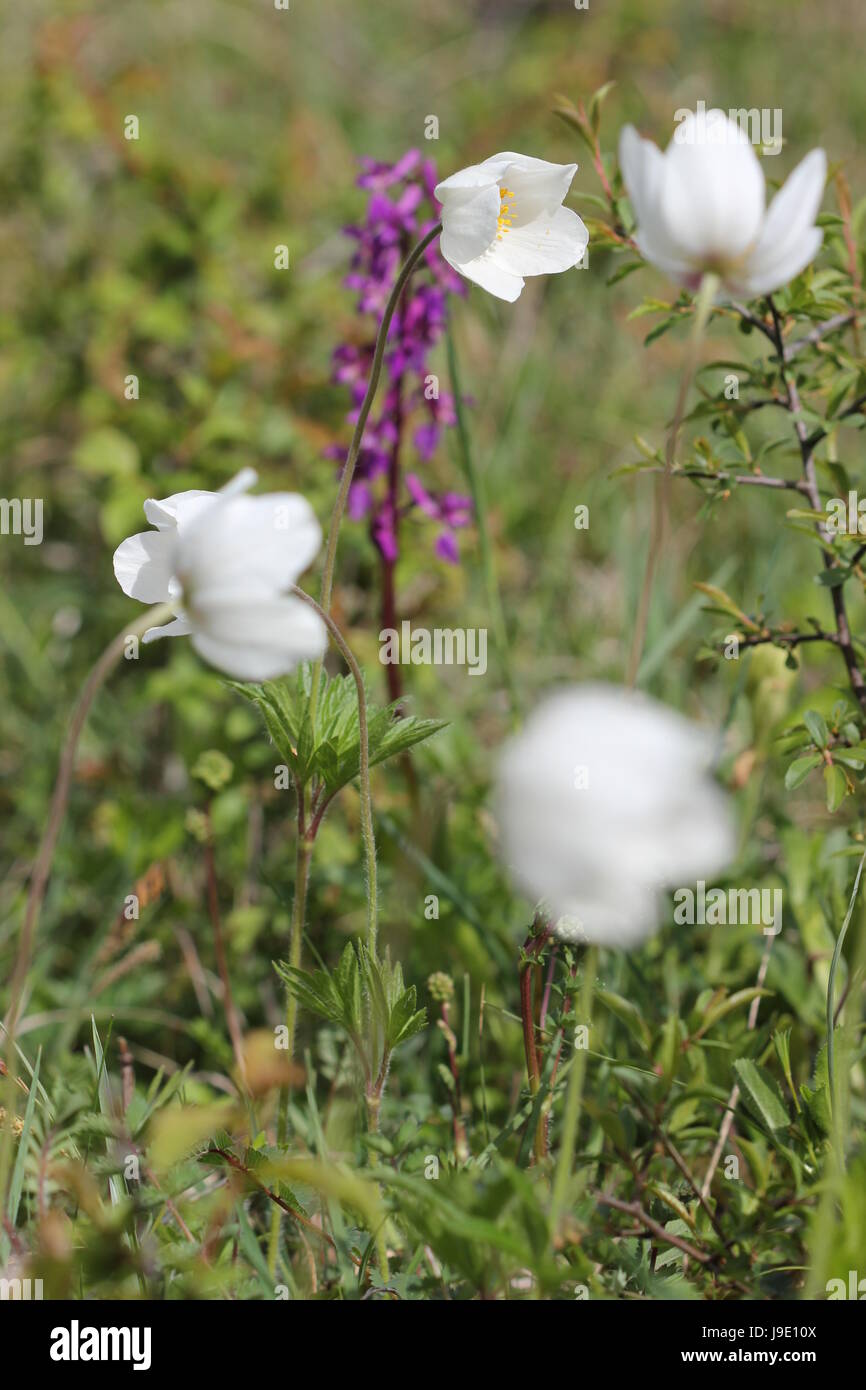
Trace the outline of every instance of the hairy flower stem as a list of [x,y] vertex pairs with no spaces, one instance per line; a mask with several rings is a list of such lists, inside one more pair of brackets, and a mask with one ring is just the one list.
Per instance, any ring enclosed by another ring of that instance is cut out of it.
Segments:
[[[361,671],[354,656],[336,624],[312,597],[294,585],[291,592],[318,613],[349,668],[356,684],[359,726],[359,772],[362,830],[366,854],[368,909],[367,945],[372,957],[376,956],[377,928],[377,869],[369,770],[369,746],[366,697]],[[310,863],[316,834],[322,817],[312,819],[307,827],[306,790],[299,785],[297,789],[298,804],[295,881],[290,938],[289,961],[293,967],[300,968]],[[272,1274],[277,1268],[281,1213],[276,1206],[272,1212],[268,1252],[268,1267]],[[290,992],[287,1007],[287,1052],[289,1062],[294,1061],[298,1006],[296,998]],[[287,1122],[288,1092],[281,1094],[278,1122],[278,1138],[287,1143]]]
[[[294,891],[290,938],[289,964],[294,968],[300,968],[310,863],[314,844],[305,830],[305,799],[303,789],[298,789],[298,827],[297,832]],[[298,1007],[296,998],[290,993],[287,1008],[287,1048],[289,1061],[294,1060],[295,1043]]]
[[457,355],[450,320],[446,326],[446,348],[460,450],[465,474],[471,494],[478,537],[483,579],[495,644],[502,667],[513,718],[519,713],[520,703],[511,665],[507,631],[487,521],[487,499],[483,478],[476,466],[464,406]]
[[[342,473],[329,527],[320,598],[321,609],[328,614],[330,610],[339,533],[367,420],[377,392],[390,325],[407,283],[427,248],[442,231],[441,223],[437,223],[415,247],[404,262],[390,295],[378,331],[367,389],[357,420]],[[310,716],[314,722],[321,672],[321,661],[314,668],[310,702]]]
[[[572,1059],[569,1073],[561,1139],[553,1185],[549,1221],[550,1236],[555,1236],[567,1198],[576,1144],[586,1063],[587,1048],[576,1048]],[[589,946],[583,958],[583,974],[576,1025],[590,1029],[593,993],[597,966],[597,947]]]
[[450,1022],[450,1008],[448,1000],[442,1000],[440,1007],[441,1016],[437,1023],[446,1041],[453,1086],[452,1104],[455,1151],[458,1162],[465,1163],[469,1157],[470,1153],[465,1125],[463,1121],[462,1091],[457,1049],[457,1040]]
[[[16,959],[10,983],[10,1006],[5,1022],[7,1042],[7,1056],[5,1084],[5,1107],[9,1115],[13,1114],[17,1065],[15,1034],[21,1011],[26,978],[30,968],[39,918],[68,801],[79,740],[95,697],[123,654],[127,641],[141,636],[146,629],[174,616],[172,605],[162,604],[150,609],[134,623],[123,628],[103,652],[87,677],[74,710],[62,749],[49,812],[33,869]],[[4,1207],[11,1127],[5,1126],[0,1137],[0,1194]]]
[[699,361],[700,348],[720,279],[714,274],[708,273],[703,276],[695,301],[692,329],[687,362],[682,374],[673,417],[667,440],[664,472],[657,478],[654,489],[652,522],[649,546],[627,676],[627,686],[635,686],[646,637],[655,571],[666,540],[670,500],[670,484],[672,471],[676,460],[676,449],[689,390]]
[[350,670],[356,685],[359,727],[359,776],[362,834],[366,853],[368,909],[367,924],[367,947],[374,960],[377,954],[377,867],[370,784],[368,725],[366,696],[362,673],[354,656],[338,627],[327,611],[301,589],[293,586],[291,592],[318,613]]
[[[532,982],[536,961],[548,938],[549,932],[546,925],[534,923],[524,944],[519,973],[521,1012],[527,1073],[531,1093],[534,1098],[540,1088],[541,1070],[536,1038],[536,1022],[534,1016]],[[546,1139],[547,1131],[546,1122],[538,1124],[533,1140],[535,1159],[545,1158],[547,1151]]]
[[[290,936],[289,961],[294,968],[300,968],[310,866],[316,830],[315,824],[306,829],[306,792],[302,786],[297,785],[297,827],[294,889]],[[277,1269],[282,1212],[275,1204],[271,1213],[267,1262],[269,1271],[273,1276]],[[288,998],[286,1019],[287,1037],[287,1059],[290,1064],[294,1060],[298,1009],[297,999],[290,993]],[[284,1087],[280,1092],[277,1122],[277,1136],[280,1143],[288,1144],[288,1125],[289,1087]]]

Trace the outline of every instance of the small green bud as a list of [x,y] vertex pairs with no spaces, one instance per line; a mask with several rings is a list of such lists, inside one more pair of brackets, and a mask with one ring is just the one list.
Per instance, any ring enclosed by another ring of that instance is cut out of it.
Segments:
[[233,765],[229,758],[219,750],[211,749],[202,753],[196,761],[191,770],[192,776],[205,783],[211,791],[218,792],[231,780],[233,773]]
[[205,844],[209,837],[209,830],[207,817],[199,810],[195,808],[189,808],[186,813],[185,820],[185,828],[200,844]]
[[447,973],[439,971],[432,974],[428,977],[427,986],[432,998],[437,1002],[448,1003],[454,996],[454,984],[452,979]]

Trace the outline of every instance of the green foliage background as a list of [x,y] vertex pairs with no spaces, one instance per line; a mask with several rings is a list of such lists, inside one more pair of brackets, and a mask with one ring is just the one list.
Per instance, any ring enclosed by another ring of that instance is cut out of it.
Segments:
[[[346,438],[344,392],[328,384],[331,350],[354,329],[342,226],[362,215],[357,157],[395,158],[416,144],[446,173],[503,148],[581,164],[570,203],[600,191],[586,151],[551,111],[559,94],[576,102],[612,79],[601,135],[607,156],[625,119],[665,143],[676,107],[781,107],[786,150],[763,167],[777,181],[817,142],[844,168],[855,207],[866,194],[862,6],[758,0],[552,4],[298,0],[279,13],[266,0],[67,3],[6,6],[0,66],[0,465],[3,495],[45,498],[45,543],[0,538],[0,811],[3,817],[0,977],[11,973],[27,875],[45,816],[68,712],[89,666],[131,613],[110,569],[113,547],[142,524],[142,500],[191,487],[217,487],[249,463],[267,487],[303,490],[326,521],[336,481],[323,449]],[[828,964],[850,894],[862,820],[858,793],[831,815],[819,777],[788,791],[772,736],[814,707],[829,717],[845,681],[837,656],[806,647],[799,672],[708,659],[718,626],[692,584],[716,583],[744,610],[803,625],[827,600],[814,586],[814,543],[784,524],[784,505],[757,487],[709,505],[683,481],[673,491],[675,524],[653,601],[642,684],[660,699],[727,728],[725,778],[737,787],[744,833],[737,882],[785,887],[786,929],[773,949],[758,1030],[746,1030],[747,999],[716,1018],[719,1001],[753,985],[764,941],[749,928],[665,928],[637,957],[603,955],[577,1168],[712,1255],[707,1265],[623,1232],[630,1221],[576,1193],[564,1246],[554,1257],[544,1228],[544,1179],[519,1141],[524,1059],[517,1005],[517,948],[532,914],[498,869],[487,797],[492,753],[512,725],[499,658],[482,681],[453,668],[407,668],[411,712],[449,726],[411,754],[417,789],[394,762],[374,774],[384,940],[435,1021],[425,977],[445,970],[458,986],[452,1009],[473,1167],[457,1171],[446,1036],[434,1026],[409,1041],[392,1071],[376,1144],[367,1144],[339,1030],[300,1012],[307,1085],[294,1092],[289,1118],[299,1146],[322,1161],[371,1166],[392,1213],[393,1287],[402,1297],[526,1296],[518,1272],[531,1269],[544,1296],[747,1297],[814,1295],[866,1256],[859,979],[846,1016],[848,1175],[832,1172],[843,1219],[833,1223],[816,1184],[827,1160],[827,1123],[799,1090],[820,1092]],[[292,793],[273,789],[274,757],[256,712],[180,643],[165,644],[120,667],[90,719],[43,917],[19,1041],[46,1091],[31,1116],[17,1216],[27,1254],[59,1293],[273,1297],[268,1204],[248,1174],[225,1206],[227,1163],[175,1157],[158,1179],[126,1195],[118,1186],[119,1035],[127,1039],[137,1088],[121,1129],[141,1145],[156,1108],[225,1100],[232,1062],[206,905],[201,815],[208,804],[236,1004],[249,1028],[272,1028],[284,1015],[284,990],[270,963],[286,956],[294,861]],[[485,481],[515,682],[524,706],[558,679],[623,678],[649,530],[651,480],[616,471],[640,460],[635,434],[660,447],[686,352],[681,328],[644,347],[649,321],[627,317],[643,296],[674,297],[651,268],[606,287],[619,261],[591,245],[589,270],[537,282],[510,308],[473,291],[453,312],[474,453]],[[280,1176],[269,1114],[233,1152],[310,1220],[324,1219],[336,1246],[309,1260],[284,1221],[278,1275],[296,1295],[355,1296],[376,1270],[359,1194],[310,1172]],[[348,789],[323,824],[312,867],[308,947],[333,967],[365,916],[357,795]],[[489,617],[474,530],[456,570],[434,561],[427,522],[410,525],[397,577],[401,614],[428,626],[487,626]],[[334,607],[381,705],[375,557],[361,526],[344,526]],[[742,1174],[717,1197],[721,1240],[658,1136],[662,1129],[696,1173],[704,1170],[736,1075],[752,1101],[738,1125]],[[39,1215],[35,1177],[40,1151],[87,1173],[48,1184],[67,1225]],[[707,357],[762,356],[762,343],[715,319]],[[439,486],[464,487],[453,431],[430,467]],[[213,748],[231,760],[230,778],[212,791],[191,770]],[[837,986],[840,992],[865,935],[857,907]],[[857,482],[862,435],[840,434],[840,460]],[[149,873],[140,921],[123,920],[124,900]],[[185,1241],[164,1202],[188,1194]],[[861,583],[848,589],[852,627],[864,629]],[[107,1053],[100,1096],[91,1015]],[[443,1164],[439,1186],[420,1177],[428,1154]],[[791,1089],[775,1035],[790,1035]],[[274,246],[290,246],[291,270],[274,270]],[[424,143],[424,118],[438,116],[440,140]],[[590,529],[574,530],[574,507],[590,506]],[[136,373],[141,399],[124,400],[124,377]],[[140,140],[122,138],[127,115],[139,116]],[[753,439],[781,433],[762,412]],[[425,898],[436,893],[439,919],[425,918]]]

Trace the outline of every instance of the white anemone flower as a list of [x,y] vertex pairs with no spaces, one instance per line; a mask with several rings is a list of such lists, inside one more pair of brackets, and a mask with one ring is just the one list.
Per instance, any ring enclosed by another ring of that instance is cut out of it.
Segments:
[[504,859],[518,882],[534,899],[543,899],[555,921],[552,932],[561,939],[628,947],[648,936],[659,923],[661,890],[711,878],[733,857],[735,842],[728,798],[709,775],[713,756],[713,736],[682,716],[642,694],[616,686],[593,684],[565,689],[548,697],[501,752],[496,801]]
[[442,206],[440,247],[443,257],[462,275],[498,297],[513,303],[524,288],[524,277],[563,272],[581,261],[588,243],[588,232],[578,214],[562,206],[578,164],[561,165],[507,151],[460,171],[439,183],[434,192]]
[[298,494],[280,493],[251,497],[243,494],[257,479],[253,469],[245,469],[221,492],[188,491],[143,504],[146,517],[156,529],[129,537],[115,550],[114,573],[125,594],[148,604],[171,603],[177,617],[165,626],[147,629],[142,640],[147,643],[164,636],[189,635],[197,652],[210,664],[241,680],[265,680],[290,672],[301,661],[321,658],[328,642],[322,619],[301,600],[286,593],[314,558],[321,544],[321,528],[307,500]]
[[813,260],[822,244],[822,230],[814,225],[826,179],[826,156],[822,149],[815,149],[799,163],[767,208],[764,172],[745,131],[720,110],[685,114],[664,154],[629,125],[621,132],[619,154],[622,175],[637,220],[635,241],[644,258],[690,290],[696,290],[704,273],[717,273],[730,295],[753,297],[768,294],[790,282]]

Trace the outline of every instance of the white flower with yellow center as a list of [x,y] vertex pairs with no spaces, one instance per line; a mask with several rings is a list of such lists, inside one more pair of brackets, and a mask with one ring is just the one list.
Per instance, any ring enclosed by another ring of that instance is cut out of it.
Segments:
[[556,164],[507,151],[448,177],[434,189],[442,208],[441,254],[459,273],[496,296],[512,303],[524,288],[524,277],[562,272],[579,264],[588,244],[588,231],[578,215],[562,205],[578,166]]

